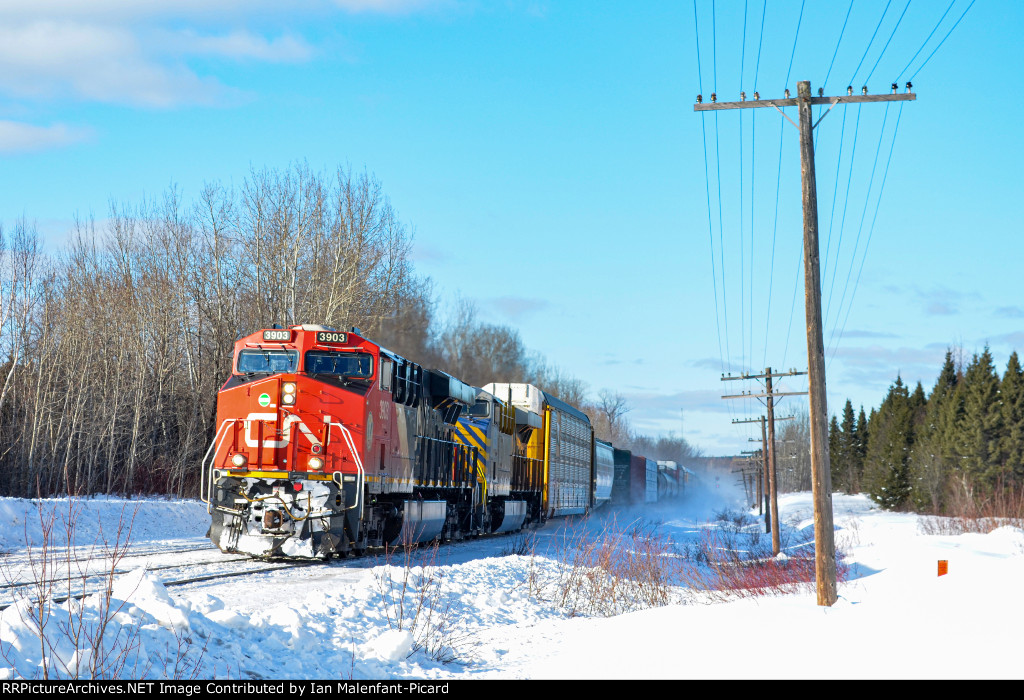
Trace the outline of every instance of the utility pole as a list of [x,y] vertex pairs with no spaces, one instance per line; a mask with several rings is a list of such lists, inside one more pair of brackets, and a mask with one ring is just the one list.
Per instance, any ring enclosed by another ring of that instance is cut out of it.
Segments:
[[[762,517],[765,513],[766,500],[764,498],[767,492],[763,487],[763,480],[765,477],[765,458],[764,447],[765,443],[764,426],[764,417],[762,416],[759,420],[762,426],[762,449],[755,452],[759,457],[757,463],[757,491],[756,496],[758,507],[758,515]],[[748,438],[748,442],[757,442],[757,438]],[[770,532],[767,528],[765,532]]]
[[[732,470],[733,474],[739,472],[743,481],[744,489],[748,503],[755,494],[757,470],[756,464],[757,464],[756,456],[759,451],[742,451],[743,460],[741,464],[745,465],[739,469]],[[736,464],[738,460],[734,458],[733,463]],[[751,470],[751,465],[755,466]]]
[[741,102],[716,103],[717,96],[712,92],[712,103],[704,105],[700,94],[694,111],[773,107],[794,123],[780,108],[787,106],[798,106],[800,138],[804,233],[805,310],[807,327],[812,485],[814,504],[817,599],[818,605],[831,606],[837,599],[832,506],[824,357],[820,288],[820,264],[813,137],[812,106],[829,104],[829,111],[837,104],[872,102],[911,101],[916,99],[911,82],[906,82],[906,94],[897,94],[898,86],[892,82],[890,95],[868,95],[866,85],[862,89],[862,95],[854,97],[852,85],[848,87],[846,96],[824,97],[821,87],[817,98],[811,96],[810,81],[799,81],[797,99],[789,99],[789,89],[785,91],[786,99],[761,101],[756,91],[752,102],[747,102],[745,93],[741,92]]
[[[761,440],[762,444],[760,465],[761,465],[758,477],[758,491],[759,515],[764,515],[765,529],[765,533],[770,533],[770,520],[768,498],[769,489],[767,465],[767,448],[766,429],[765,425],[766,419],[764,415],[757,419],[743,420],[732,420],[733,424],[750,423],[760,423],[762,436]],[[756,438],[749,438],[748,441],[756,442]]]
[[[779,528],[778,505],[777,492],[778,494],[774,439],[774,398],[781,396],[805,395],[809,392],[773,392],[772,377],[778,377],[802,375],[807,373],[793,370],[785,373],[773,373],[769,366],[762,375],[743,374],[736,376],[723,376],[722,381],[745,379],[766,379],[765,392],[756,394],[751,393],[723,396],[722,399],[741,398],[765,398],[767,411],[767,435],[765,439],[767,462],[766,471],[768,475],[769,511],[769,521],[772,540],[773,556],[777,556],[782,548]],[[734,421],[734,423],[757,422],[756,421]]]

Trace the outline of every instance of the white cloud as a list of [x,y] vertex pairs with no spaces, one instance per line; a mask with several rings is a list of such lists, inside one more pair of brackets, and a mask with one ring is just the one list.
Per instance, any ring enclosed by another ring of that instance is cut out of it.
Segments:
[[0,90],[22,97],[49,97],[71,95],[81,99],[158,107],[166,107],[184,103],[211,103],[229,92],[214,79],[200,77],[183,65],[163,65],[144,51],[137,37],[128,29],[72,22],[37,21],[29,24],[0,26]]
[[360,13],[405,14],[432,7],[454,5],[454,0],[333,0],[333,4],[347,12]]
[[313,54],[312,47],[300,38],[292,35],[283,35],[275,39],[271,39],[245,31],[235,31],[225,35],[215,36],[201,36],[191,30],[167,36],[166,40],[167,46],[177,52],[197,55],[218,56],[235,60],[252,59],[267,62],[303,62],[309,60]]
[[490,305],[503,315],[515,321],[521,320],[525,317],[545,309],[551,306],[546,299],[505,296],[490,301]]
[[50,126],[37,126],[29,124],[0,120],[0,153],[11,153],[35,151],[64,146],[84,140],[91,136],[91,131],[84,129],[72,128],[62,124],[57,124]]
[[448,7],[458,4],[457,0],[291,0],[286,3],[274,0],[88,0],[3,0],[0,4],[0,17],[27,18],[67,18],[71,17],[108,20],[119,20],[158,17],[184,18],[215,17],[231,17],[236,19],[244,15],[299,15],[338,9],[351,13],[404,14],[437,7]]

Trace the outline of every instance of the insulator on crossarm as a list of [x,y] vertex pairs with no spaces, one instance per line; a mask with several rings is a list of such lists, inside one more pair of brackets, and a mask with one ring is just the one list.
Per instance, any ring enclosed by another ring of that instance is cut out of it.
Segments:
[[891,83],[891,90],[892,94],[896,94],[898,89],[898,86],[896,82]]
[[847,94],[850,96],[854,95],[853,94],[853,90],[852,86],[848,86],[847,90]]
[[746,101],[746,95],[745,91],[741,91],[741,101]]
[[866,85],[862,87],[862,95],[867,95],[868,93],[868,88]]
[[910,93],[912,88],[912,84],[909,80],[906,84],[906,89],[907,93]]
[[754,100],[756,101],[760,99],[759,93],[760,92],[756,91],[754,93]]
[[786,99],[789,99],[790,97],[790,91],[789,89],[785,89],[784,94]]
[[717,96],[715,92],[711,93],[711,99],[712,103],[715,103],[717,100]]
[[702,103],[702,95],[698,94],[697,97],[697,103],[700,104]]
[[818,90],[818,95],[819,97],[823,97],[824,90],[823,87],[819,87]]

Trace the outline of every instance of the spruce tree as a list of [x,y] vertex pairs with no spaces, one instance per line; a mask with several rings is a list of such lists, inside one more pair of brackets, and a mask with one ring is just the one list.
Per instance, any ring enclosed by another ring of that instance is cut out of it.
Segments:
[[858,465],[856,425],[852,403],[848,398],[843,409],[842,420],[838,426],[839,432],[835,450],[830,456],[833,466],[832,472],[834,476],[833,483],[834,488],[839,489],[851,494],[856,493],[858,478]]
[[840,443],[841,439],[841,433],[837,418],[833,415],[829,424],[829,448],[831,483],[834,491],[842,487],[843,479],[843,463]]
[[1013,352],[1009,359],[1006,371],[1002,380],[1001,389],[1004,429],[1004,435],[1000,447],[1000,456],[1004,465],[1004,472],[1008,480],[1016,487],[1024,483],[1024,371],[1021,367],[1017,353]]
[[854,482],[853,486],[856,492],[862,491],[864,465],[866,457],[869,434],[869,420],[865,413],[863,406],[861,406],[859,412],[855,432],[855,436],[853,453],[854,469]]
[[943,511],[945,494],[949,476],[957,464],[951,450],[946,446],[943,417],[949,410],[949,405],[958,384],[958,379],[951,350],[947,350],[943,366],[923,412],[923,417],[915,432],[916,436],[911,458],[912,499],[916,509],[939,513]]
[[975,355],[966,370],[964,378],[964,413],[960,431],[961,465],[970,482],[986,491],[991,490],[1003,475],[1000,460],[1000,445],[1004,438],[1004,413],[1000,398],[1000,381],[994,367],[990,351],[987,345],[981,355]]
[[871,498],[887,509],[896,509],[905,505],[910,495],[909,455],[913,437],[913,410],[909,394],[899,375],[877,412],[873,412],[873,419],[869,426],[868,450],[864,468],[864,484]]

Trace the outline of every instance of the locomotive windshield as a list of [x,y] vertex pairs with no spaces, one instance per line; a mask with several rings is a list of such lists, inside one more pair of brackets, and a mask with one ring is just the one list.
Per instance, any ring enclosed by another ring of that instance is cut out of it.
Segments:
[[298,352],[293,350],[244,350],[239,353],[237,368],[238,373],[247,375],[259,374],[292,373],[296,371],[298,360]]
[[310,351],[305,354],[305,370],[307,374],[324,374],[348,377],[368,378],[372,377],[373,371],[372,356],[364,353]]

